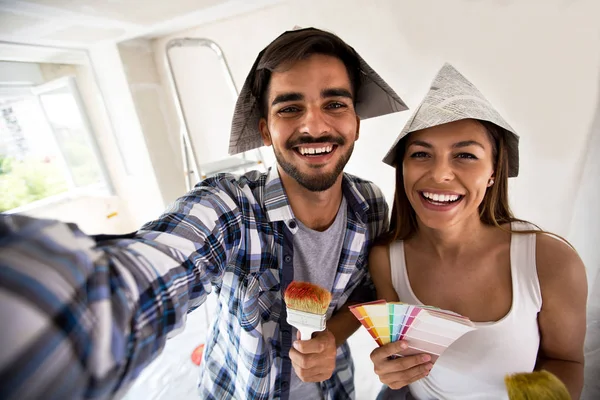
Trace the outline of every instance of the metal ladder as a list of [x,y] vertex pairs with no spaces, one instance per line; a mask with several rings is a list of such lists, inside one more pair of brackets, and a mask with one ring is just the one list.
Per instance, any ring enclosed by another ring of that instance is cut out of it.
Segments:
[[[264,167],[264,160],[260,149],[242,153],[239,158],[232,157],[209,163],[199,163],[194,148],[192,139],[189,130],[189,125],[182,104],[179,89],[176,82],[169,51],[174,48],[193,47],[207,47],[215,53],[220,64],[224,71],[228,85],[235,99],[237,99],[239,92],[236,86],[228,64],[220,47],[212,40],[201,38],[176,38],[170,40],[166,43],[165,60],[167,67],[167,75],[179,122],[181,148],[186,189],[188,191],[198,182],[207,177],[219,172],[226,172],[243,169],[245,171],[252,167]],[[254,153],[255,161],[247,157],[248,153]]]

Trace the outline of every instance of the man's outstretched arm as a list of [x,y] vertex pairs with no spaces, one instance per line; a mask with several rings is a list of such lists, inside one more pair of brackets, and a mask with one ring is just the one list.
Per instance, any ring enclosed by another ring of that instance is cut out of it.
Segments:
[[223,215],[214,211],[227,209],[216,197],[204,198],[189,196],[183,198],[166,214],[158,220],[149,224],[132,239],[121,239],[97,244],[73,225],[52,221],[4,215],[0,217],[0,399],[46,398],[110,398],[126,387],[163,348],[168,334],[183,324],[185,314],[204,300],[213,282],[220,280],[228,248],[236,236],[224,233]]

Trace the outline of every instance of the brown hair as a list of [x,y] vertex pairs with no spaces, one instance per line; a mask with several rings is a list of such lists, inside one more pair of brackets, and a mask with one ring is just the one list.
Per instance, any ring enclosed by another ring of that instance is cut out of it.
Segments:
[[[545,233],[560,239],[573,248],[567,240],[560,236],[543,230],[538,226],[527,221],[515,218],[510,208],[508,200],[508,182],[509,160],[506,139],[506,135],[511,134],[491,122],[475,119],[485,128],[492,142],[492,157],[494,161],[495,183],[487,190],[482,202],[479,207],[480,220],[487,225],[495,226],[503,230],[518,234],[539,233]],[[380,237],[378,244],[388,245],[396,240],[407,240],[417,232],[418,227],[416,214],[406,195],[403,177],[403,160],[405,155],[407,136],[400,141],[397,147],[396,186],[389,231]],[[522,222],[532,224],[536,229],[515,231],[502,225],[512,222]]]
[[298,61],[303,60],[315,54],[329,55],[340,59],[344,64],[348,73],[355,103],[361,84],[361,77],[358,57],[355,51],[337,36],[331,33],[312,28],[307,28],[294,31],[287,32],[275,39],[265,50],[256,67],[251,85],[252,94],[258,100],[262,117],[266,117],[268,108],[267,101],[267,96],[272,72],[278,69],[287,67]]

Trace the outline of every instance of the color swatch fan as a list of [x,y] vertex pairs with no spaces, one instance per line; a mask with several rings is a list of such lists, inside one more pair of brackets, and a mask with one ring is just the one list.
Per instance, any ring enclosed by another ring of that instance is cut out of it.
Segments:
[[350,310],[380,346],[400,340],[405,340],[410,348],[403,355],[427,353],[431,355],[433,362],[455,341],[466,333],[476,328],[468,318],[453,312],[440,309],[435,307],[414,305],[398,302],[387,302],[383,300],[378,301],[351,306]]

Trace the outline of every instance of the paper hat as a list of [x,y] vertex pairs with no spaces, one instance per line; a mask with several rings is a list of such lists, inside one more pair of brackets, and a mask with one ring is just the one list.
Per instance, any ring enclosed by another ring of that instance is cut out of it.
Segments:
[[[239,95],[235,106],[230,137],[229,154],[235,154],[261,147],[263,143],[259,130],[259,123],[261,116],[260,105],[251,90],[254,77],[265,51],[282,36],[310,30],[316,33],[320,32],[328,35],[332,34],[313,28],[304,28],[285,32],[259,53],[246,79]],[[408,109],[404,102],[391,88],[362,58],[352,47],[348,46],[349,50],[356,56],[358,62],[361,84],[359,91],[356,95],[356,113],[362,120]]]
[[518,136],[511,127],[485,98],[478,89],[451,65],[446,63],[438,73],[431,85],[429,91],[419,106],[410,118],[382,161],[392,166],[396,166],[397,147],[401,139],[412,132],[464,119],[475,119],[488,121],[498,126],[505,135],[507,144],[509,177],[517,177],[519,168]]

